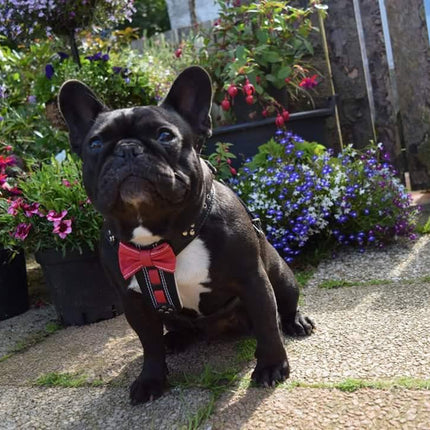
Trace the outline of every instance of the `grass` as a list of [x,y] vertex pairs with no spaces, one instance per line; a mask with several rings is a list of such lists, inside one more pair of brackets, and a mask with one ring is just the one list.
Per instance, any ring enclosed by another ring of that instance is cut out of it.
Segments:
[[237,348],[236,355],[236,361],[240,364],[244,362],[248,362],[253,359],[256,348],[257,343],[254,337],[249,338],[241,339],[238,343],[236,347]]
[[75,388],[82,387],[97,387],[103,385],[103,381],[101,379],[89,380],[87,376],[83,374],[73,373],[63,373],[52,372],[45,374],[38,377],[34,384],[38,386],[49,387]]
[[430,216],[429,216],[426,222],[419,222],[419,223],[416,228],[416,231],[421,234],[430,234]]
[[[388,285],[396,281],[391,280],[377,279],[373,279],[366,281],[350,281],[339,279],[333,279],[329,280],[326,280],[320,283],[318,286],[323,289],[333,289],[345,287],[350,287],[354,286],[358,287],[363,286],[369,286]],[[430,282],[430,276],[425,276],[423,277],[408,279],[408,282]]]
[[336,389],[345,392],[351,393],[363,389],[370,389],[389,390],[397,388],[397,389],[420,390],[430,390],[430,379],[422,379],[407,377],[401,377],[391,380],[369,380],[349,378],[339,382],[333,383],[310,383],[298,381],[288,382],[288,381],[280,385],[281,387],[286,388],[293,389],[297,387],[317,389]]
[[196,430],[210,417],[214,410],[215,402],[215,398],[216,397],[212,396],[209,403],[199,408],[197,412],[189,417],[187,425],[182,427],[182,429],[191,430]]
[[315,269],[313,268],[308,268],[304,270],[298,270],[294,272],[294,275],[296,279],[300,286],[300,287],[304,287],[312,277],[315,273]]

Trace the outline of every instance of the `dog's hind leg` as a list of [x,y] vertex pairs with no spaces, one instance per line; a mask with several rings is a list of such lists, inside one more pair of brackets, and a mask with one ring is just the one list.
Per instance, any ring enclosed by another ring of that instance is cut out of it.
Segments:
[[293,273],[289,267],[270,244],[266,241],[264,253],[263,252],[267,273],[275,294],[278,310],[281,320],[283,332],[288,335],[295,336],[305,336],[311,334],[316,326],[310,318],[302,315],[298,309],[299,287]]

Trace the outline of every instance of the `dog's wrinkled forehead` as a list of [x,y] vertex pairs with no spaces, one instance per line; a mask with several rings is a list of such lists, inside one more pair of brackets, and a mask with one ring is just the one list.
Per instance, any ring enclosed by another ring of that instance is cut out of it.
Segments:
[[167,129],[176,135],[175,136],[182,140],[184,136],[189,134],[190,130],[184,122],[177,119],[177,115],[162,108],[154,106],[147,106],[143,107],[136,107],[116,110],[108,112],[103,112],[98,115],[88,137],[90,138],[96,135],[105,136],[112,140],[118,140],[128,138],[132,138],[142,140],[146,138],[153,138],[160,129]]

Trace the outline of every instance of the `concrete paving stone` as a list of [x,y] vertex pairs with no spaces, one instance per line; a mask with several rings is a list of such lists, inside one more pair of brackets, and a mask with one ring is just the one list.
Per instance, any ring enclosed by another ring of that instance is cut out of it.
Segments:
[[[428,379],[430,374],[430,250],[430,235],[410,244],[362,253],[354,252],[341,253],[338,260],[331,260],[321,264],[308,288],[304,288],[303,312],[313,318],[318,329],[312,336],[300,339],[287,338],[285,342],[291,367],[291,381],[326,384],[351,378],[381,381],[406,377]],[[143,360],[140,342],[122,315],[113,319],[86,326],[63,329],[26,351],[16,354],[0,363],[0,428],[11,429],[163,428],[176,428],[209,400],[209,393],[195,389],[189,390],[174,388],[160,399],[148,405],[130,407],[128,397],[128,386],[139,373]],[[348,394],[337,390],[301,388],[268,390],[238,388],[223,395],[218,402],[213,420],[201,428],[224,429],[269,428],[308,429],[330,428],[413,429],[429,429],[430,392],[413,390],[374,390],[364,389]],[[197,343],[187,351],[167,358],[171,378],[186,373],[200,373],[206,365],[224,370],[237,362],[237,341]],[[36,387],[32,385],[37,377],[48,372],[84,373],[91,379],[102,379],[105,386],[74,389]],[[316,287],[322,279],[349,279],[358,285],[328,290]],[[362,285],[360,281],[388,278],[390,284]],[[255,361],[245,365],[241,375],[249,376]]]
[[430,276],[430,235],[425,235],[420,237],[414,242],[402,240],[383,248],[368,249],[362,254],[358,249],[348,248],[338,252],[333,258],[328,258],[320,263],[314,275],[307,285],[316,287],[324,280],[338,279],[354,281],[385,280],[413,279],[426,276]]
[[0,357],[6,355],[16,347],[19,343],[24,342],[32,336],[45,330],[46,325],[50,322],[57,322],[57,317],[55,309],[51,304],[40,308],[33,308],[22,314],[2,321],[0,321]]
[[291,379],[312,382],[332,382],[351,377],[358,378],[393,378],[404,376],[423,378],[430,378],[430,337],[429,333],[430,319],[430,283],[411,283],[405,281],[384,285],[355,286],[328,290],[320,289],[306,289],[304,312],[314,319],[318,329],[310,337],[301,339],[287,339],[287,347],[291,368]]
[[210,400],[210,394],[204,390],[192,389],[182,390],[178,388],[171,390],[162,397],[145,405],[131,406],[128,399],[128,390],[124,388],[109,388],[105,387],[91,388],[38,388],[16,387],[2,387],[0,391],[0,429],[5,430],[46,430],[56,430],[60,429],[75,430],[89,430],[172,429],[187,428],[189,419],[201,408],[208,404]]
[[387,391],[366,389],[348,393],[337,390],[323,389],[297,388],[291,390],[279,388],[267,389],[250,388],[246,390],[230,391],[224,394],[218,402],[213,415],[203,428],[214,430],[265,430],[280,429],[284,430],[353,429],[362,429],[383,430],[396,429],[409,430],[428,429],[430,421],[430,391],[416,391],[396,389]]
[[[83,373],[88,376],[89,380],[100,379],[104,382],[127,386],[137,377],[140,372],[143,360],[143,350],[137,336],[128,324],[124,316],[120,316],[113,319],[78,327],[69,327],[54,334],[45,340],[26,351],[15,355],[0,364],[0,385],[29,385],[41,375],[51,372]],[[209,344],[205,342],[200,342],[184,353],[168,356],[167,361],[171,377],[179,376],[184,373],[200,373],[208,363],[212,368],[219,369],[223,368],[235,359],[236,354],[235,341],[224,342],[216,341]]]

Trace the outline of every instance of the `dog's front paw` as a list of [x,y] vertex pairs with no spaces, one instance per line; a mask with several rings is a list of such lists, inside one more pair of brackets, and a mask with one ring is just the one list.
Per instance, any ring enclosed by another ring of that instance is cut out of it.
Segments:
[[260,366],[257,362],[257,365],[251,376],[252,379],[257,385],[265,387],[273,387],[278,383],[286,380],[289,376],[289,367],[288,362],[286,359],[274,365]]
[[161,396],[164,390],[165,382],[164,380],[145,378],[140,375],[132,384],[130,388],[130,396],[131,404],[134,405],[151,401]]
[[301,336],[305,336],[309,335],[313,332],[316,327],[314,322],[308,317],[302,315],[298,310],[295,314],[294,318],[289,318],[286,320],[282,321],[283,332],[287,335],[298,337]]

